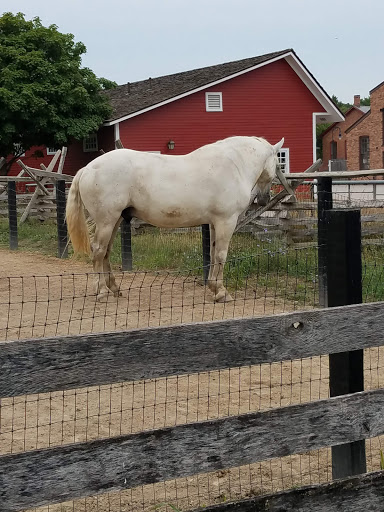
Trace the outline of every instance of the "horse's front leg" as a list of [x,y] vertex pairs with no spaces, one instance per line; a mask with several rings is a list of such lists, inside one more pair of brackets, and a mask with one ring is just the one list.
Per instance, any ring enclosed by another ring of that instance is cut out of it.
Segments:
[[231,296],[227,291],[223,284],[223,275],[224,267],[227,257],[229,244],[237,223],[238,216],[237,215],[223,221],[219,220],[214,225],[215,232],[214,259],[211,277],[211,284],[210,288],[215,295],[214,300],[217,302],[225,302],[233,300]]

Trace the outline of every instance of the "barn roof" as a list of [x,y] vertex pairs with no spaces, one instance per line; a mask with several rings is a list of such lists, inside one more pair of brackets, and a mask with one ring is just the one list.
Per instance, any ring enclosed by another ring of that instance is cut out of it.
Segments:
[[113,109],[113,113],[110,119],[106,120],[105,125],[111,125],[124,120],[206,88],[280,59],[285,58],[306,83],[324,107],[328,122],[343,120],[342,114],[332,102],[330,98],[313,76],[298,58],[291,48],[280,51],[254,57],[178,73],[125,84],[105,92],[109,98]]

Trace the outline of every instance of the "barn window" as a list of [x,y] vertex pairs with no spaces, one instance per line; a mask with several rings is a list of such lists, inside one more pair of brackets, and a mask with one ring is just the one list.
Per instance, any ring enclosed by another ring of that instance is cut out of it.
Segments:
[[89,152],[98,151],[98,143],[97,134],[93,133],[83,139],[83,151],[85,152]]
[[277,154],[281,171],[284,173],[289,173],[289,149],[287,148],[282,148]]
[[46,148],[47,150],[47,155],[55,155],[57,151],[57,149],[53,147],[48,147]]
[[223,111],[222,97],[222,93],[220,92],[209,92],[207,93],[206,94],[206,111],[209,112],[219,112]]

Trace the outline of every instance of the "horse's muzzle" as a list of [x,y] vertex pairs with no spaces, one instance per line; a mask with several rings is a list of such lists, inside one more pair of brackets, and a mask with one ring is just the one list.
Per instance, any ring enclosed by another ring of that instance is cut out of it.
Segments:
[[262,195],[258,195],[256,199],[257,201],[257,205],[260,206],[266,206],[270,201],[270,194],[264,194]]

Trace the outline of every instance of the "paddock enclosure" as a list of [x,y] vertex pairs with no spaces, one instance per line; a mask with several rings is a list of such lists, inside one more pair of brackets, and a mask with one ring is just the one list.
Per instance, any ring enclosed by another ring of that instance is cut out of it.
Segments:
[[[377,303],[265,317],[194,324],[108,333],[7,342],[2,344],[0,390],[2,398],[2,428],[0,472],[2,511],[23,510],[50,504],[48,510],[150,510],[165,503],[184,510],[253,497],[272,492],[331,481],[331,459],[329,446],[366,439],[367,471],[379,470],[384,425],[382,419],[383,394],[382,339],[383,303]],[[328,399],[329,374],[327,352],[363,349],[365,353],[365,392]],[[361,502],[353,494],[354,507],[336,510],[361,510]],[[381,503],[373,498],[375,487],[369,487],[370,504]],[[367,481],[359,479],[356,483],[356,493]],[[354,329],[349,328],[351,316],[358,320]],[[379,474],[368,477],[379,479]]]
[[[344,510],[383,510],[382,454],[384,437],[383,391],[383,264],[380,232],[366,243],[351,246],[349,221],[332,229],[333,218],[319,215],[323,228],[314,246],[297,249],[271,235],[269,226],[258,226],[258,234],[237,233],[234,237],[225,279],[235,301],[218,305],[204,288],[201,230],[176,233],[158,232],[150,240],[156,257],[162,252],[160,244],[172,244],[177,259],[188,255],[191,270],[152,268],[143,263],[140,244],[147,239],[146,226],[132,237],[133,270],[125,273],[115,259],[116,274],[123,296],[97,303],[88,262],[44,256],[1,248],[0,289],[0,511],[29,510],[67,512],[178,510]],[[344,304],[334,293],[348,267],[361,291],[347,290]],[[364,355],[355,369],[341,367],[340,356],[355,362],[355,355]],[[335,372],[352,385],[336,392]],[[350,460],[355,452],[361,455],[356,466]],[[177,244],[188,237],[191,246]],[[358,251],[361,262],[360,270],[355,258]],[[332,259],[335,251],[345,259]],[[334,195],[333,206],[341,206]],[[361,381],[359,390],[353,384]]]

